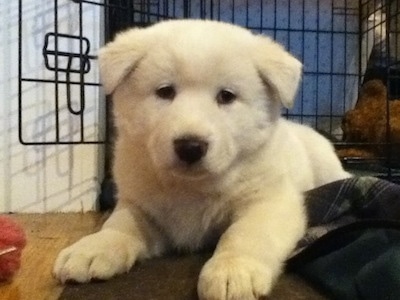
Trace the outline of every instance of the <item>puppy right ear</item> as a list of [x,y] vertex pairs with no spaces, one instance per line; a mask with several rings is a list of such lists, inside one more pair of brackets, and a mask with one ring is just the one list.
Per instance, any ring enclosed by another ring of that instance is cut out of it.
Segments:
[[118,35],[113,42],[110,42],[99,51],[99,64],[100,74],[105,92],[109,94],[113,93],[116,88],[137,65],[141,59],[145,54],[147,46],[146,40],[146,34],[144,34],[143,29],[131,29]]
[[289,53],[279,44],[267,37],[263,36],[257,36],[257,47],[256,47],[253,55],[261,78],[271,90],[276,100],[281,102],[285,108],[290,108],[293,106],[296,93],[300,82],[302,71],[302,63]]

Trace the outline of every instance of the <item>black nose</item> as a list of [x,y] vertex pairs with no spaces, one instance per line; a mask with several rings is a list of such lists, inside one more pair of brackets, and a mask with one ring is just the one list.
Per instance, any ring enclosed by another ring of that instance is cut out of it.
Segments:
[[184,136],[186,137],[179,138],[174,140],[174,149],[176,154],[180,160],[188,164],[192,164],[197,162],[203,158],[206,154],[208,149],[208,142],[198,137],[192,136]]

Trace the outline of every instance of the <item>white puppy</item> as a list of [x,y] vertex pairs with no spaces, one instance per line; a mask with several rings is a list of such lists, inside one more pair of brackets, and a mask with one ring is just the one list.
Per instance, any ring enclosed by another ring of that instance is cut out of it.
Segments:
[[280,117],[281,105],[292,106],[301,75],[301,63],[269,38],[254,34],[242,28],[220,22],[191,20],[187,21],[166,21],[144,29],[132,29],[121,34],[100,52],[100,67],[106,93],[113,95],[115,117],[118,133],[115,149],[114,175],[119,199],[115,210],[99,232],[88,236],[62,251],[55,263],[54,275],[63,282],[70,280],[86,282],[92,279],[108,279],[117,274],[127,272],[137,260],[158,256],[172,249],[194,251],[216,243],[215,253],[202,269],[198,284],[199,299],[253,299],[268,294],[286,259],[304,233],[307,222],[303,205],[303,192],[323,184],[350,176],[342,168],[329,142],[310,128],[287,121]]

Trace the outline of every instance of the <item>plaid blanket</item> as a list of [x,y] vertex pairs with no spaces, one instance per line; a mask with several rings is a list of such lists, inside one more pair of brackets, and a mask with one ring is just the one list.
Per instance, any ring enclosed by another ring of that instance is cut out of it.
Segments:
[[306,193],[306,206],[309,219],[309,227],[305,236],[300,242],[296,251],[288,262],[288,269],[302,276],[332,299],[400,299],[400,186],[390,182],[372,177],[356,177],[327,184]]
[[338,181],[316,188],[306,193],[306,207],[309,220],[309,227],[306,236],[299,242],[298,249],[302,249],[311,244],[316,240],[327,233],[335,229],[358,221],[367,220],[400,220],[400,185],[394,184],[390,182],[373,177],[355,177]]

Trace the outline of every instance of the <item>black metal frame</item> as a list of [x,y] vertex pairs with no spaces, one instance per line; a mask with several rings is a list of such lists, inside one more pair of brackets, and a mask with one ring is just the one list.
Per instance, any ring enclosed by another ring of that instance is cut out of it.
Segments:
[[[19,140],[22,145],[44,145],[67,144],[97,144],[106,142],[106,137],[99,139],[87,138],[85,135],[85,111],[86,87],[99,87],[101,84],[97,82],[90,82],[85,79],[85,75],[91,70],[92,61],[97,59],[96,55],[91,54],[91,45],[90,40],[83,35],[82,4],[80,1],[74,1],[79,7],[79,35],[71,35],[60,32],[58,27],[59,21],[58,11],[54,8],[54,23],[53,31],[46,33],[43,37],[43,46],[42,51],[43,63],[47,70],[54,72],[54,78],[50,79],[36,78],[25,77],[23,73],[23,40],[22,36],[23,10],[23,0],[19,0],[19,21],[18,48],[19,58],[18,77],[19,81],[18,88],[18,124]],[[54,84],[54,138],[36,139],[34,137],[28,137],[24,135],[23,106],[23,87],[25,83],[46,84]],[[61,86],[65,87],[66,93],[67,110],[72,115],[78,116],[81,124],[80,129],[79,138],[72,140],[62,136],[61,132],[60,115],[60,99],[59,90]],[[61,39],[76,41],[79,45],[79,52],[74,52],[60,49]],[[77,109],[72,103],[71,90],[74,86],[79,88],[79,104]],[[72,74],[77,74],[80,79],[74,81],[71,77]],[[68,62],[63,67],[60,61],[64,59]],[[57,7],[58,0],[54,0],[54,7]],[[61,75],[64,75],[65,79],[61,79]]]
[[[306,40],[313,36],[316,47],[312,67],[305,67],[303,85],[299,92],[296,110],[284,111],[285,117],[307,123],[329,135],[339,147],[344,144],[336,139],[333,131],[347,110],[351,108],[345,97],[350,87],[347,81],[352,80],[360,86],[365,78],[361,65],[366,58],[359,57],[358,70],[353,71],[346,68],[339,72],[334,59],[336,52],[335,45],[342,40],[343,54],[339,63],[345,66],[350,64],[348,54],[351,42],[359,43],[358,53],[362,53],[362,36],[369,30],[374,30],[379,22],[366,29],[360,25],[366,22],[369,15],[383,8],[386,15],[386,57],[394,56],[390,53],[391,33],[400,31],[400,0],[347,0],[337,1],[331,0],[323,1],[311,0],[295,1],[302,4],[300,9],[289,0],[280,1],[276,0],[171,0],[99,0],[95,1],[75,0],[81,11],[83,5],[96,5],[104,8],[105,22],[105,41],[111,40],[117,32],[131,26],[144,27],[161,20],[175,18],[208,18],[237,23],[259,33],[266,33],[276,39],[283,39],[290,52],[293,40],[301,42],[301,47],[296,49],[294,54],[306,60],[308,53]],[[72,105],[71,99],[67,99],[69,113],[80,116],[84,125],[85,108],[85,86],[98,86],[98,83],[85,81],[85,76],[96,56],[91,53],[90,40],[82,35],[82,21],[80,17],[80,35],[70,36],[58,31],[57,24],[57,10],[54,10],[54,31],[44,35],[43,57],[45,66],[54,72],[54,80],[46,83],[54,83],[56,87],[55,106],[58,106],[57,86],[65,85],[68,91],[71,86],[80,86],[81,98],[77,109]],[[347,157],[343,160],[346,166],[369,166],[373,174],[396,181],[400,181],[399,161],[389,149],[386,157],[373,160],[361,159],[357,157]],[[107,135],[101,140],[85,140],[83,125],[81,129],[81,138],[77,141],[64,141],[57,133],[53,141],[35,141],[27,138],[24,134],[21,108],[19,114],[19,134],[20,142],[25,145],[87,143],[103,143],[113,136],[111,118],[107,118]],[[389,89],[389,99],[400,99],[400,55],[396,52],[397,60],[384,63],[383,75]],[[80,53],[70,53],[58,49],[57,39],[67,38],[79,41]],[[27,81],[42,82],[38,78],[24,78],[21,69],[21,34],[20,32],[19,104],[22,108],[22,84]],[[311,112],[304,100],[311,95],[314,101]],[[59,57],[69,58],[66,66],[58,65]],[[305,20],[312,14],[316,21],[310,27]],[[278,7],[285,9],[282,19],[276,18]],[[73,73],[79,74],[79,81],[72,81],[68,76]],[[275,12],[272,20],[266,18],[266,10]],[[354,18],[359,22],[357,29],[349,25]],[[73,60],[80,60],[79,68],[72,68]],[[328,65],[321,64],[322,58],[330,57]],[[331,18],[331,24],[327,27],[323,20],[327,17]],[[23,20],[21,7],[23,0],[19,0],[20,6],[20,25]],[[54,49],[49,49],[49,39],[54,39]],[[330,88],[326,90],[322,88],[321,81]],[[66,80],[60,80],[59,74],[64,74]],[[107,111],[111,110],[111,104],[107,103]],[[386,144],[390,144],[390,130]],[[324,106],[319,97],[325,97]],[[388,8],[393,5],[397,6],[397,10]],[[60,132],[56,125],[55,131]],[[57,108],[55,112],[57,121]]]

